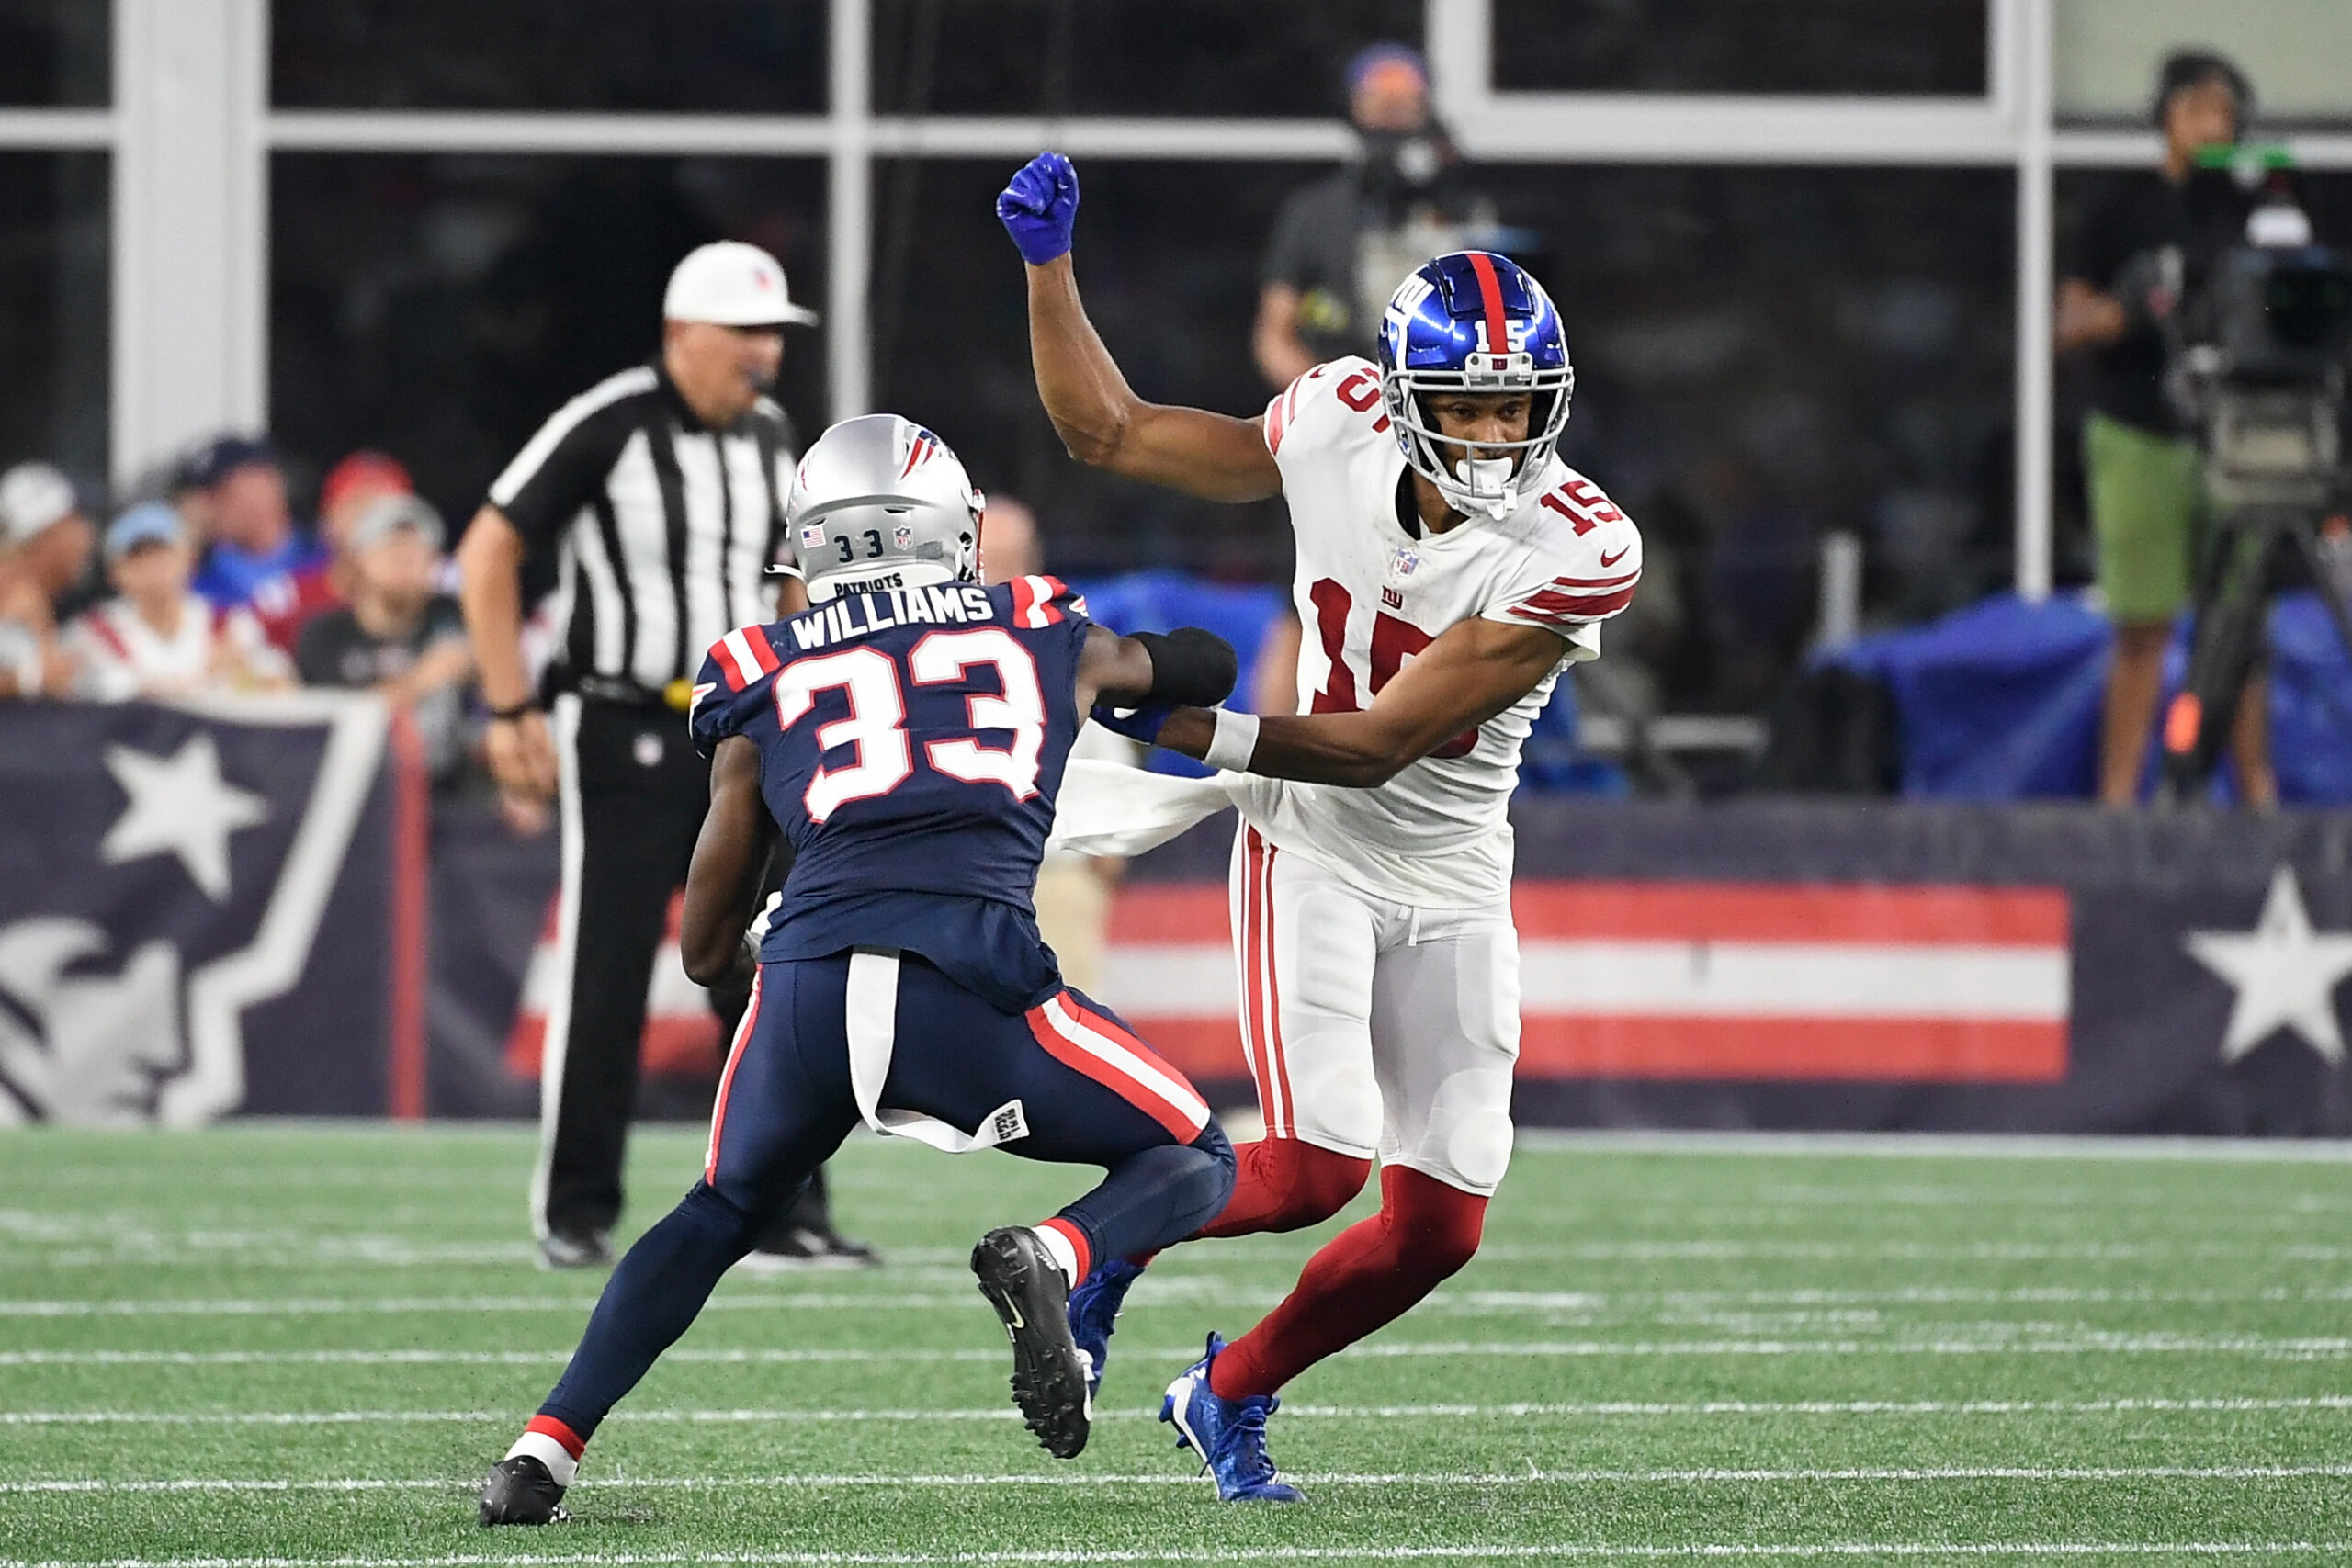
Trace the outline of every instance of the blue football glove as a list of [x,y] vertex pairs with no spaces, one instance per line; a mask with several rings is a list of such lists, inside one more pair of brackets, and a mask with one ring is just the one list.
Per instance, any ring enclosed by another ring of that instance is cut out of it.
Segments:
[[1071,250],[1071,233],[1079,201],[1078,179],[1072,163],[1060,152],[1043,152],[1019,171],[997,199],[996,211],[1027,264],[1042,265]]
[[1158,735],[1177,705],[1168,703],[1148,704],[1131,710],[1114,710],[1109,704],[1097,704],[1089,716],[1103,728],[1148,746],[1156,744]]

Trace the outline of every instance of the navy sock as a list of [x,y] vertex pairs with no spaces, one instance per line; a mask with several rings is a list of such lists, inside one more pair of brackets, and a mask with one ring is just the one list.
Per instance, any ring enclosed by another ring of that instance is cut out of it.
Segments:
[[1099,1186],[1062,1210],[1059,1216],[1084,1233],[1093,1259],[1143,1256],[1188,1236],[1223,1210],[1234,1186],[1236,1159],[1229,1143],[1213,1120],[1190,1145],[1160,1145],[1134,1154],[1115,1165]]
[[563,1423],[583,1444],[610,1409],[635,1386],[656,1359],[688,1328],[724,1273],[750,1250],[759,1229],[754,1218],[699,1181],[673,1211],[641,1236],[619,1263],[596,1305],[578,1349],[539,1413]]

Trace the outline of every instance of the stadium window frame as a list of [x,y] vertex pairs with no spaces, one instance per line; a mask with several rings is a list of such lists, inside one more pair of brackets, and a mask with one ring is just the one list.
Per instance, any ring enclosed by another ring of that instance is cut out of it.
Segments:
[[[777,116],[505,111],[274,109],[269,103],[269,0],[115,0],[111,107],[0,108],[0,150],[107,151],[113,193],[110,450],[117,480],[128,483],[189,439],[220,428],[266,425],[269,156],[281,152],[823,156],[828,162],[828,270],[833,280],[866,277],[872,250],[874,161],[892,156],[1021,158],[1048,144],[1080,157],[1309,161],[1344,157],[1351,138],[1338,119],[875,115],[871,99],[872,0],[830,0],[826,112]],[[1532,163],[2001,166],[2016,172],[2017,589],[2030,600],[2050,592],[2052,461],[2051,333],[2055,169],[2148,166],[2158,153],[2154,132],[2060,128],[2052,108],[2052,0],[1986,0],[1987,90],[1962,96],[1774,96],[1498,91],[1491,84],[1491,0],[1427,0],[1424,28],[1438,102],[1473,156]],[[869,410],[871,395],[870,303],[863,288],[832,288],[828,301],[830,413],[836,419]],[[2305,167],[2352,170],[2352,132],[2286,137]]]

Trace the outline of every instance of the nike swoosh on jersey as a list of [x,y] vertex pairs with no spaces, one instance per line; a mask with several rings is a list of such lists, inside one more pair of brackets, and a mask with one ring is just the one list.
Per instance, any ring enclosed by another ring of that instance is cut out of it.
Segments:
[[1612,567],[1627,554],[1631,546],[1622,547],[1613,555],[1604,553],[1600,558],[1600,567],[1605,570]]

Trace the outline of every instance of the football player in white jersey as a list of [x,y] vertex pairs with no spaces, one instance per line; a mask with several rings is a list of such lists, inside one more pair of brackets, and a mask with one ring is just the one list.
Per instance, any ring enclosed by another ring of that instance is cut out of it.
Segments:
[[[1511,1151],[1510,1089],[1520,1034],[1518,954],[1509,900],[1513,846],[1506,814],[1523,740],[1565,665],[1599,653],[1600,624],[1629,604],[1642,567],[1638,534],[1622,511],[1555,454],[1574,383],[1556,310],[1539,284],[1505,257],[1473,251],[1439,257],[1405,280],[1385,314],[1376,362],[1341,358],[1303,374],[1254,421],[1144,401],[1131,390],[1083,312],[1069,253],[1079,188],[1069,160],[1046,152],[1019,172],[997,205],[1027,265],[1033,367],[1043,403],[1073,457],[1117,473],[1220,502],[1285,498],[1296,539],[1295,607],[1304,626],[1297,716],[1144,710],[1124,727],[1159,744],[1250,775],[1234,790],[1242,818],[1231,869],[1243,1042],[1266,1122],[1265,1140],[1242,1147],[1236,1193],[1206,1236],[1300,1229],[1338,1213],[1380,1161],[1382,1209],[1314,1254],[1293,1293],[1251,1332],[1210,1352],[1170,1388],[1162,1414],[1205,1459],[1226,1499],[1295,1500],[1264,1453],[1264,1423],[1279,1387],[1306,1368],[1393,1321],[1469,1260]],[[1112,1259],[1071,1298],[1074,1334],[1101,1371],[1114,1315],[1139,1265]]]

